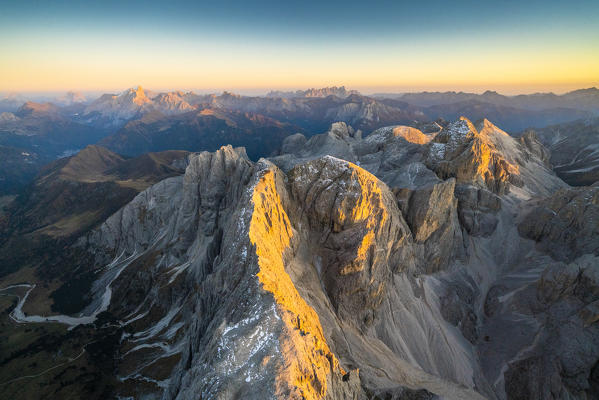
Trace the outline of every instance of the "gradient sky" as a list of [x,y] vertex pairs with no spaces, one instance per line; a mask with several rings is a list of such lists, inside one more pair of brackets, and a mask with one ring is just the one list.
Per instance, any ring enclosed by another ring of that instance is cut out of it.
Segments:
[[257,91],[343,85],[366,92],[432,90],[497,90],[504,93],[547,91],[563,92],[575,88],[599,86],[599,0],[457,1],[324,1],[245,1],[241,0],[185,1],[12,1],[0,0],[0,91],[120,90],[138,85],[157,90],[173,89]]

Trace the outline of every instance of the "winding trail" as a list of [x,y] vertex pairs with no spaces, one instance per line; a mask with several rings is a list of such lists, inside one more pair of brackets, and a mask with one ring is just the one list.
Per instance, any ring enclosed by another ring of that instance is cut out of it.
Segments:
[[65,362],[58,364],[43,371],[37,374],[33,375],[28,375],[19,377],[0,383],[0,387],[1,386],[15,382],[21,380],[39,377],[53,370],[73,362],[79,359],[86,352],[85,348],[87,344],[83,346],[82,350],[76,357],[72,358],[68,358]]
[[[18,323],[37,322],[61,322],[63,321],[55,320],[49,321],[49,317],[33,316],[25,317],[23,312],[21,310],[29,294],[36,286],[35,284],[29,284],[25,283],[23,284],[16,284],[0,289],[0,293],[16,288],[23,287],[29,288],[26,294],[22,297],[16,294],[3,294],[1,295],[12,296],[19,298],[19,302],[17,306],[10,315],[11,319]],[[70,357],[65,361],[52,367],[46,369],[37,374],[17,377],[0,383],[0,386],[2,386],[22,380],[36,378],[41,376],[51,371],[76,361],[83,356],[86,351],[86,346],[90,344],[90,343],[83,345],[81,352],[76,357]],[[52,316],[55,317],[64,317],[71,318],[66,316]],[[44,321],[37,321],[40,317]]]

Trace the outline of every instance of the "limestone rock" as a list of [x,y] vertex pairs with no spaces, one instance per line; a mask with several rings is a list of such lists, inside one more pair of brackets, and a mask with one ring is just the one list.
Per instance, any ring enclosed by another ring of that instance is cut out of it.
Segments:
[[558,190],[554,195],[547,198],[530,202],[531,209],[524,217],[518,227],[520,234],[528,238],[535,240],[542,249],[548,252],[557,260],[570,261],[579,256],[588,253],[599,254],[599,187],[582,187]]
[[599,327],[597,323],[596,305],[599,298],[599,277],[598,272],[599,258],[587,254],[570,264],[556,263],[545,270],[537,285],[537,296],[540,302],[535,312],[542,308],[544,317],[540,324],[535,340],[517,359],[509,363],[505,376],[506,382],[506,392],[516,394],[510,398],[526,398],[532,395],[542,399],[561,398],[594,398],[598,387],[595,373],[599,356]]
[[454,195],[455,189],[455,179],[452,178],[429,187],[413,190],[405,190],[396,192],[402,206],[402,211],[417,244],[421,244],[417,258],[422,270],[429,274],[444,269],[448,266],[449,262],[459,256],[462,240],[458,219],[458,201]]
[[[488,188],[495,193],[503,193],[509,190],[508,183],[523,185],[518,177],[519,173],[518,166],[506,160],[496,147],[491,137],[487,133],[487,129],[480,133],[465,117],[450,125],[436,137],[430,148],[428,163],[442,178],[453,176],[461,183],[471,183]],[[487,128],[487,120],[484,127]]]
[[[254,165],[241,150],[225,147],[215,153],[201,153],[191,157],[184,177],[170,178],[145,190],[79,244],[95,254],[97,264],[104,264],[103,273],[94,286],[94,302],[83,312],[92,316],[108,296],[108,311],[123,327],[118,374],[120,395],[188,399],[200,393],[207,398],[362,398],[383,385],[402,397],[432,393],[443,394],[453,398],[482,398],[473,390],[459,386],[474,379],[465,365],[471,362],[466,355],[450,355],[452,346],[461,346],[449,326],[422,297],[405,310],[402,304],[417,293],[429,291],[424,283],[408,277],[410,272],[418,270],[413,253],[457,226],[453,180],[417,194],[430,203],[421,211],[415,202],[411,207],[420,242],[416,243],[390,189],[372,174],[354,164],[328,156],[298,165],[286,174],[264,159]],[[453,198],[441,212],[441,225],[434,221],[435,207]],[[428,344],[419,343],[418,331],[429,331]],[[405,317],[414,321],[407,325],[400,323]],[[435,364],[441,353],[442,365]]]
[[456,187],[456,196],[458,199],[458,214],[460,223],[469,234],[475,236],[490,236],[495,230],[499,220],[496,218],[497,211],[501,209],[501,200],[498,196],[483,188],[479,188],[471,185],[460,185]]
[[[121,397],[175,399],[373,399],[443,399],[590,398],[598,387],[599,363],[596,192],[597,187],[552,191],[566,186],[545,165],[543,152],[531,135],[518,142],[486,120],[476,127],[464,118],[449,125],[436,124],[438,131],[395,126],[379,129],[364,138],[345,123],[335,123],[324,133],[307,139],[299,134],[286,139],[277,157],[251,162],[243,149],[226,146],[216,151],[191,155],[184,175],[168,178],[149,187],[77,242],[76,248],[92,261],[80,267],[95,278],[90,293],[91,303],[77,315],[51,317],[70,326],[96,324],[120,337],[114,346],[115,395]],[[336,111],[376,116],[371,107],[356,111],[352,96]],[[11,314],[18,323],[38,317],[24,314],[20,305]],[[232,94],[221,100],[238,101]]]
[[543,162],[545,166],[550,167],[550,152],[540,141],[535,131],[529,130],[524,133],[520,138],[520,143],[533,155],[539,158]]
[[281,150],[281,154],[294,153],[302,149],[305,144],[307,140],[305,136],[300,133],[296,133],[298,134],[291,135],[284,139],[282,145]]

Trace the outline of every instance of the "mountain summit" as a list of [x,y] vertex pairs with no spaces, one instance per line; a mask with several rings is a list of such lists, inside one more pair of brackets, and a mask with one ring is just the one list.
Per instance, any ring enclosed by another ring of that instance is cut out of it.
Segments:
[[294,92],[276,91],[272,91],[267,94],[267,97],[294,98],[295,97],[323,97],[334,96],[344,98],[354,94],[359,95],[360,93],[355,90],[347,90],[344,86],[338,87],[334,86],[332,87],[321,88],[319,89],[313,88],[305,90],[298,90]]

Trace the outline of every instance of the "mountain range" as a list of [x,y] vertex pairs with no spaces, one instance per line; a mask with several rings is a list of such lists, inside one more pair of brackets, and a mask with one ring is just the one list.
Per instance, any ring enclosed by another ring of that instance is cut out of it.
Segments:
[[327,97],[331,95],[342,98],[344,98],[354,94],[359,95],[360,93],[355,90],[348,90],[343,86],[339,87],[335,87],[321,88],[319,89],[313,88],[305,90],[289,91],[272,91],[267,94],[266,97],[284,98],[307,97]]
[[[411,125],[389,124],[367,131],[337,120],[320,133],[307,129],[314,121],[295,120],[300,104],[324,120],[340,115],[317,111],[316,103],[337,111],[351,103],[405,110],[401,100],[379,101],[354,94],[340,97],[250,98],[229,94],[204,96],[192,111],[168,114],[154,108],[160,102],[177,105],[191,93],[150,97],[138,89],[116,97],[103,97],[109,116],[126,97],[138,115],[100,142],[49,164],[0,212],[0,286],[1,296],[0,391],[8,398],[82,397],[99,398],[193,399],[197,398],[390,399],[592,399],[599,391],[599,229],[599,187],[591,172],[576,176],[577,169],[595,170],[596,120],[586,119],[510,135],[489,120],[472,121],[463,116],[449,121],[412,120]],[[24,119],[28,109],[61,114],[50,105],[30,106],[15,115]],[[256,140],[256,147],[219,146],[214,137],[238,145]],[[174,144],[206,151],[155,151]],[[363,127],[375,119],[358,118]],[[571,164],[561,164],[570,154],[574,155]],[[23,385],[22,374],[33,384]]]
[[[344,87],[335,87],[292,92],[270,92],[266,97],[237,95],[228,93],[203,95],[180,91],[157,93],[135,87],[118,94],[105,94],[94,100],[73,91],[45,102],[24,101],[25,97],[13,94],[0,101],[0,144],[10,156],[15,178],[7,175],[2,178],[2,194],[13,194],[30,181],[44,163],[72,154],[90,144],[99,143],[122,155],[138,155],[148,151],[179,150],[193,151],[215,150],[226,143],[245,147],[251,159],[268,156],[277,150],[285,137],[297,133],[308,135],[325,131],[331,123],[342,121],[367,135],[378,128],[395,124],[404,124],[416,127],[435,121],[453,120],[463,115],[475,121],[490,118],[516,137],[528,128],[540,129],[557,124],[591,118],[599,111],[597,88],[584,89],[562,95],[544,94],[505,96],[490,91],[481,95],[459,92],[366,96]],[[35,154],[35,157],[15,156],[23,153]]]
[[556,108],[568,108],[577,109],[595,112],[599,111],[599,90],[595,86],[590,88],[574,90],[561,95],[557,95],[553,93],[536,93],[528,95],[520,95],[510,96],[502,95],[494,91],[486,91],[481,94],[462,92],[427,92],[398,94],[388,93],[373,94],[374,98],[390,98],[402,100],[418,106],[430,106],[464,102],[465,101],[481,101],[481,102],[532,110],[538,110]]

